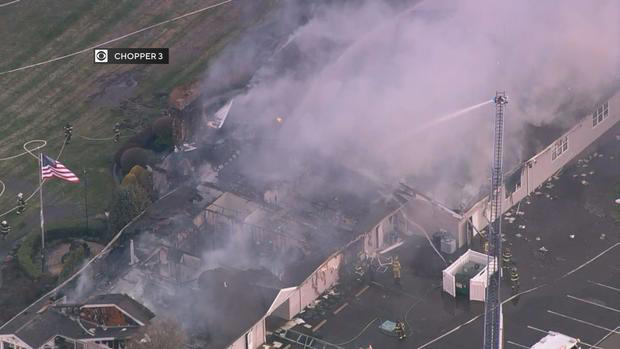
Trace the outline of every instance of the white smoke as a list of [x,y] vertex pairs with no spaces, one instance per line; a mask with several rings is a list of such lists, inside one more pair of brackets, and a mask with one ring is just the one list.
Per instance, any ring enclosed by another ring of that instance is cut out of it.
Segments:
[[[466,185],[480,187],[488,178],[494,109],[490,105],[408,137],[416,128],[452,112],[491,99],[497,89],[506,90],[511,99],[507,121],[507,156],[515,163],[521,155],[521,133],[524,125],[531,123],[538,125],[554,121],[566,127],[572,123],[576,115],[591,108],[617,78],[620,61],[619,2],[612,0],[591,1],[569,0],[563,2],[470,0],[409,2],[403,6],[391,6],[387,0],[336,3],[325,7],[309,22],[297,31],[287,50],[295,50],[294,60],[280,59],[281,69],[275,69],[235,102],[231,118],[263,127],[279,116],[285,119],[278,141],[292,151],[316,151],[387,180],[409,176],[415,186],[449,204],[460,201],[458,189]],[[400,145],[387,150],[385,145],[401,139]]]

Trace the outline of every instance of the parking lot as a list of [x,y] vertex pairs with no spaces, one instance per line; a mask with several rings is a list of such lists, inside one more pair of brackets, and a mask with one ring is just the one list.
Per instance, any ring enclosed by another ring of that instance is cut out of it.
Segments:
[[588,347],[611,349],[616,347],[606,347],[600,346],[602,341],[617,333],[617,328],[620,324],[620,255],[620,245],[616,244],[608,252],[567,277],[528,295],[523,297],[517,306],[505,305],[504,311],[506,342],[507,347],[522,348],[529,348],[549,331],[559,332],[579,339]]

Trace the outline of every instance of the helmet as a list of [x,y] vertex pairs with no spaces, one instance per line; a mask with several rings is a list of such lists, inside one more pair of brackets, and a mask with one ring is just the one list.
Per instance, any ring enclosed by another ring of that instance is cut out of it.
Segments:
[[21,193],[18,193],[18,198],[21,198],[19,199],[23,198],[23,193],[19,192]]
[[3,225],[7,225],[8,224],[6,220],[4,220],[0,223]]

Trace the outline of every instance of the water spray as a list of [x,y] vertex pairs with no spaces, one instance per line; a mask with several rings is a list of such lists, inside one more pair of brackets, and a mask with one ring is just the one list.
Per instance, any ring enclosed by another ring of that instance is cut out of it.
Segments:
[[461,109],[457,111],[440,117],[430,121],[406,133],[406,134],[392,142],[388,143],[387,147],[385,148],[389,149],[396,146],[401,144],[410,139],[417,134],[421,132],[429,129],[443,123],[457,118],[483,106],[490,104],[494,102],[494,100],[490,100],[468,107]]

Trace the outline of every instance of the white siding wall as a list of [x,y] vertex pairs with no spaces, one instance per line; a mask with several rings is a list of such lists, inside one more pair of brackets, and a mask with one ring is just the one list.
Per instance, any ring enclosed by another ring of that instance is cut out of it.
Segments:
[[3,341],[14,345],[20,347],[18,348],[32,349],[32,348],[18,338],[10,335],[2,335],[4,336],[0,336],[0,349],[7,349],[5,348],[4,348],[2,343]]
[[[527,161],[521,174],[521,188],[505,198],[505,190],[502,186],[502,196],[504,200],[502,204],[502,211],[505,212],[535,190],[564,166],[590,145],[620,120],[620,92],[614,95],[609,101],[609,114],[607,118],[593,128],[592,113],[587,115],[573,128],[531,159]],[[465,215],[465,219],[472,218],[473,223],[477,230],[483,230],[488,223],[484,216],[487,206],[488,197],[485,197],[471,208]],[[568,136],[568,149],[554,160],[552,155],[556,142],[564,138]]]
[[226,349],[246,349],[246,334],[251,331],[252,341],[252,348],[248,349],[255,349],[259,347],[266,342],[265,325],[265,318],[263,318],[255,325],[251,329],[245,333],[239,338],[231,345]]
[[309,305],[324,292],[336,284],[339,276],[339,270],[342,259],[342,255],[339,253],[334,255],[328,259],[307,279],[302,283],[299,289],[300,291],[300,304],[302,309]]
[[293,318],[304,308],[309,305],[324,292],[332,287],[337,283],[339,276],[339,269],[341,265],[343,257],[341,253],[337,253],[329,258],[316,270],[298,287],[289,293],[288,300],[282,303],[282,306],[277,308],[277,311],[272,314],[289,319]]
[[429,236],[443,229],[452,235],[460,243],[461,238],[460,234],[462,217],[459,215],[420,195],[416,195],[416,197],[408,202],[403,209],[410,221],[408,228],[412,233],[424,236],[424,232],[420,229],[424,229]]
[[364,243],[364,252],[367,254],[371,254],[374,252],[383,248],[384,235],[387,231],[385,226],[389,224],[387,218],[386,218],[373,227],[371,231],[365,234]]

